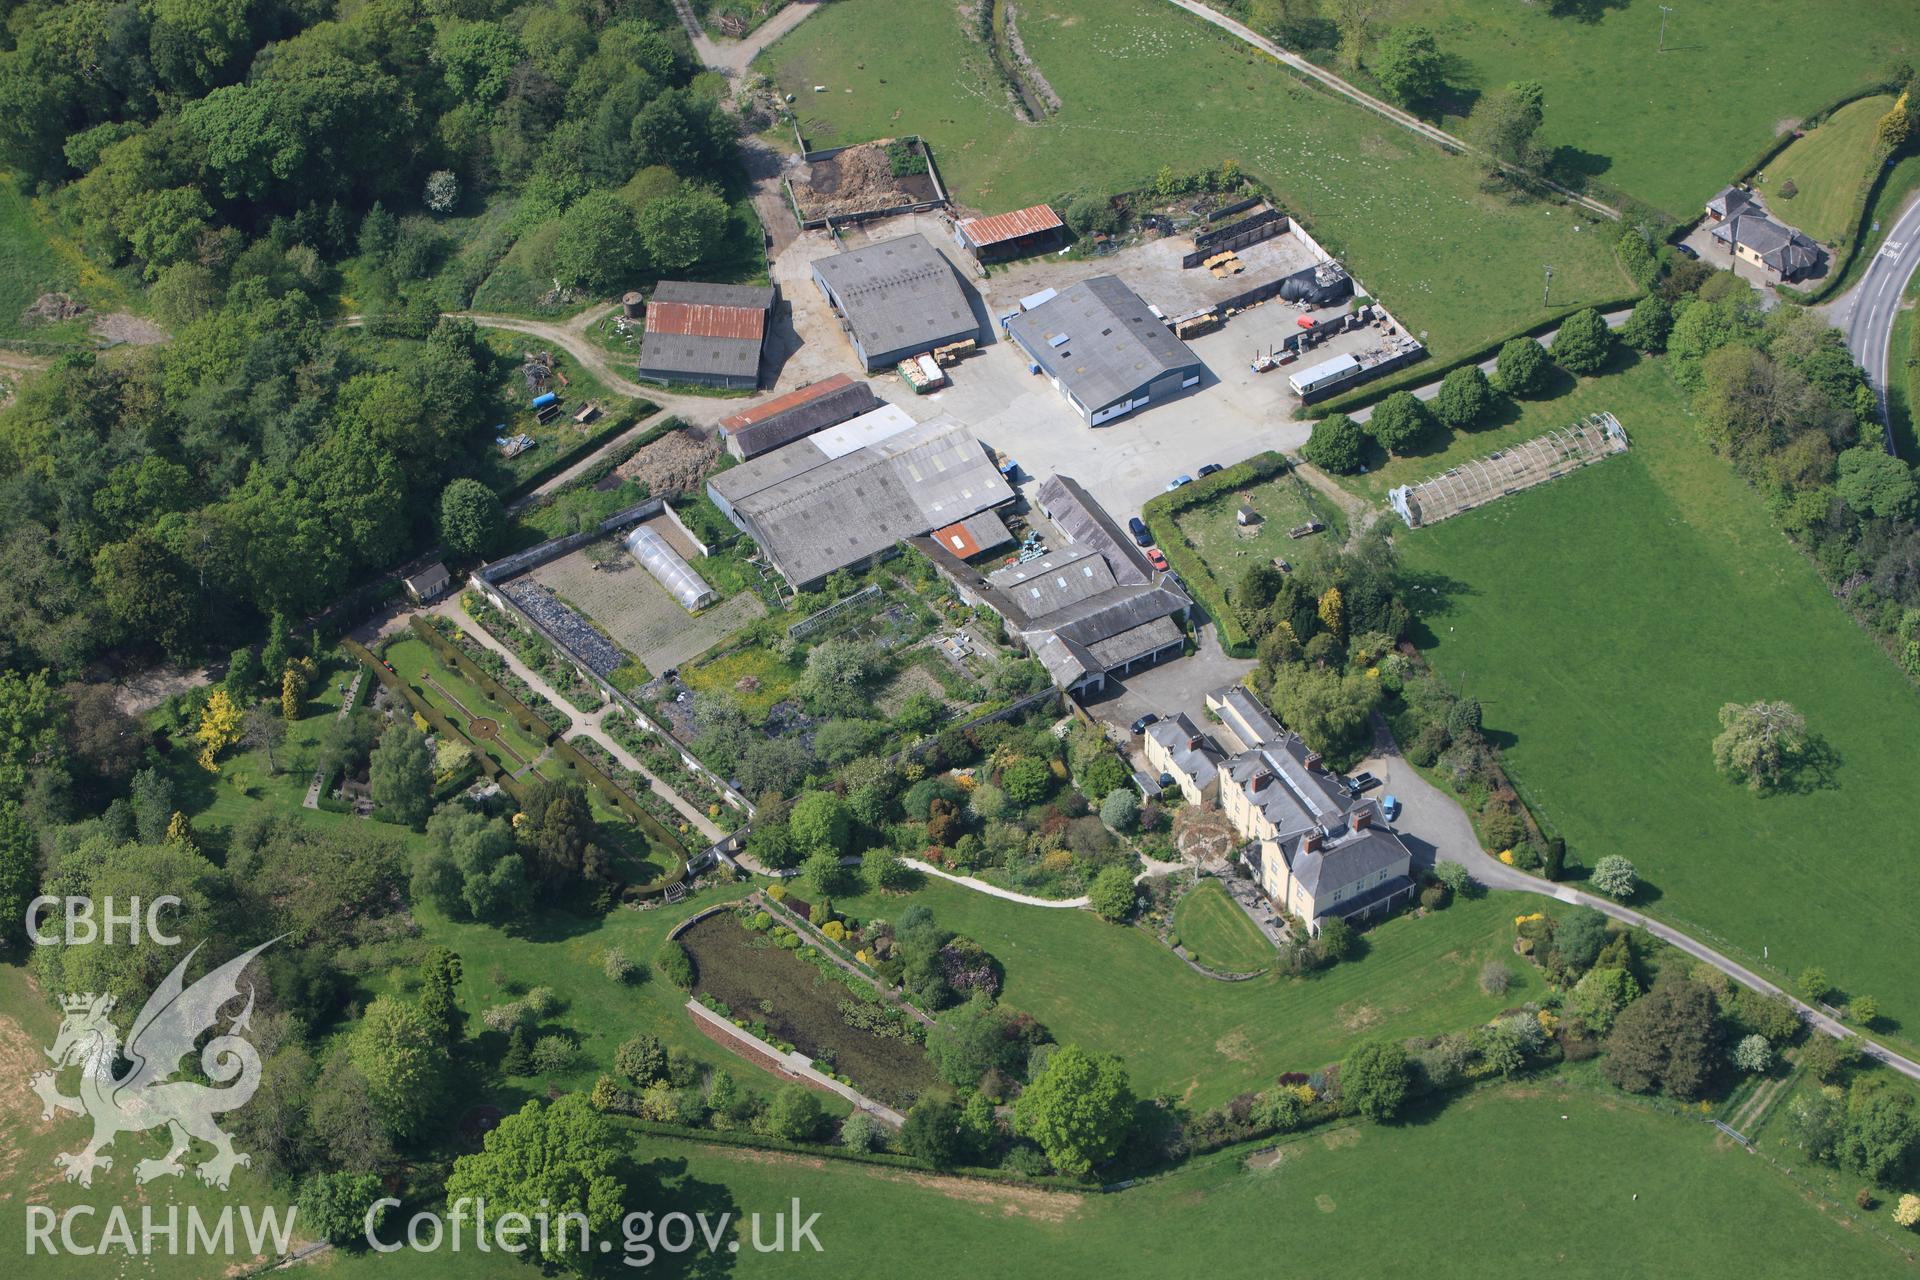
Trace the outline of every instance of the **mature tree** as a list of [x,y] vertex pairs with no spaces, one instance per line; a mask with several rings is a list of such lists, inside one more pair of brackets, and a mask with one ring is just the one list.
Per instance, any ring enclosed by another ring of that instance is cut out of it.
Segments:
[[1361,66],[1373,44],[1381,18],[1387,7],[1387,0],[1327,0],[1326,11],[1333,21],[1339,37],[1339,57],[1346,68],[1353,69]]
[[1130,865],[1118,864],[1103,868],[1093,879],[1088,889],[1089,902],[1095,912],[1107,920],[1117,922],[1125,920],[1134,911],[1136,894]]
[[286,721],[280,714],[279,708],[265,703],[256,703],[245,712],[240,742],[247,748],[261,751],[266,757],[269,773],[278,775],[279,767],[275,751],[284,742],[287,730]]
[[1370,438],[1365,429],[1344,414],[1334,414],[1315,422],[1308,441],[1301,447],[1301,455],[1309,462],[1327,472],[1344,475],[1356,473],[1365,465]]
[[684,990],[691,990],[696,980],[696,973],[691,956],[684,944],[676,938],[667,938],[660,944],[655,956],[655,965],[666,979]]
[[582,878],[597,878],[604,870],[601,851],[596,842],[598,831],[583,784],[549,780],[537,784],[526,793],[518,828],[518,840],[531,877],[545,885],[549,892],[561,890]]
[[1772,1066],[1773,1056],[1772,1047],[1764,1036],[1750,1033],[1739,1041],[1733,1051],[1732,1060],[1739,1069],[1751,1074],[1764,1074]]
[[1546,352],[1536,340],[1530,337],[1517,337],[1503,344],[1498,356],[1496,375],[1500,388],[1508,394],[1518,398],[1535,394],[1544,389],[1551,372],[1551,365]]
[[1885,1081],[1861,1079],[1852,1086],[1847,1103],[1845,1122],[1835,1150],[1842,1165],[1853,1172],[1878,1182],[1887,1180],[1893,1172],[1903,1167],[1916,1149],[1920,1149],[1920,1122],[1911,1095],[1888,1085]]
[[1368,423],[1368,429],[1382,447],[1396,454],[1409,454],[1417,451],[1431,440],[1434,428],[1434,419],[1427,406],[1410,392],[1402,391],[1391,394],[1376,407]]
[[789,825],[796,843],[804,855],[825,852],[837,858],[849,851],[852,825],[846,802],[832,792],[808,791],[803,793],[794,804],[789,820]]
[[24,926],[28,904],[37,893],[39,878],[39,859],[33,830],[16,805],[0,801],[0,950],[7,950],[25,941]]
[[1492,409],[1494,393],[1485,373],[1478,365],[1464,365],[1451,371],[1444,377],[1432,406],[1433,416],[1450,429],[1460,431],[1472,429]]
[[1118,1059],[1106,1054],[1092,1054],[1072,1044],[1055,1051],[1014,1104],[1014,1131],[1037,1142],[1055,1167],[1068,1176],[1083,1177],[1117,1153],[1132,1124],[1135,1100],[1125,1071]]
[[1544,120],[1544,88],[1536,81],[1517,81],[1482,97],[1474,109],[1467,128],[1470,136],[1494,161],[1526,170],[1543,168],[1546,157],[1534,139]]
[[369,1097],[387,1128],[401,1139],[419,1138],[426,1130],[443,1103],[449,1063],[439,1029],[420,1005],[391,995],[377,997],[367,1008],[348,1042],[353,1065],[365,1080]]
[[640,271],[644,258],[644,250],[631,206],[610,191],[591,191],[577,200],[560,219],[551,249],[553,274],[564,284],[580,287],[596,294],[605,294],[627,283]]
[[1557,923],[1553,935],[1554,948],[1568,968],[1582,972],[1592,966],[1608,940],[1607,917],[1601,912],[1589,907],[1577,906]]
[[495,493],[476,479],[461,477],[448,484],[441,496],[439,518],[441,536],[448,552],[453,556],[464,558],[484,555],[496,544],[504,524],[504,509]]
[[1838,1097],[1839,1090],[1830,1091],[1817,1089],[1798,1093],[1788,1110],[1789,1126],[1794,1142],[1812,1159],[1828,1163],[1834,1159],[1845,1119],[1844,1108]]
[[1709,988],[1675,972],[1663,972],[1651,991],[1619,1011],[1608,1039],[1603,1072],[1614,1085],[1635,1093],[1663,1092],[1683,1102],[1699,1097],[1710,1078],[1718,1050],[1720,1034],[1715,999]]
[[991,995],[978,990],[971,998],[940,1015],[934,1027],[928,1031],[926,1043],[928,1055],[940,1077],[956,1087],[972,1088],[989,1069],[1016,1070],[1028,1047],[1026,1041],[1016,1036],[1013,1016],[995,1004]]
[[1364,742],[1370,727],[1370,717],[1381,696],[1379,683],[1358,670],[1344,675],[1330,668],[1299,664],[1285,664],[1273,668],[1267,680],[1269,702],[1285,724],[1300,734],[1310,748],[1325,755],[1341,755]]
[[681,271],[717,257],[725,246],[730,226],[730,212],[725,202],[715,194],[696,188],[689,188],[649,203],[637,217],[637,233],[651,268],[657,272]]
[[1565,1006],[1569,1014],[1580,1019],[1593,1034],[1603,1035],[1608,1032],[1619,1012],[1637,998],[1640,989],[1632,976],[1622,969],[1607,967],[1597,967],[1588,971],[1580,980],[1569,995]]
[[[43,879],[42,892],[58,898],[88,898],[97,903],[151,902],[163,895],[177,896],[183,904],[164,919],[173,932],[188,939],[221,939],[241,932],[230,875],[187,845],[127,845],[104,833],[84,839],[52,861]],[[181,957],[180,948],[159,944],[144,929],[130,946],[123,937],[83,944],[57,941],[33,948],[32,964],[43,991],[112,993],[123,1007],[137,1007]],[[31,856],[31,847],[20,848],[24,829],[0,816],[0,866],[11,863],[17,876],[21,855]],[[6,928],[19,929],[24,921],[24,902],[21,911],[7,918]]]
[[[590,1236],[609,1237],[628,1206],[629,1191],[619,1176],[625,1149],[612,1125],[594,1110],[585,1094],[571,1093],[546,1106],[532,1100],[485,1136],[482,1153],[457,1157],[446,1183],[447,1201],[484,1200],[495,1219],[513,1212],[535,1221],[541,1215],[582,1214]],[[538,1245],[543,1262],[586,1270],[579,1232],[556,1231],[544,1234]]]
[[1619,339],[1634,350],[1647,353],[1658,353],[1665,350],[1668,334],[1672,326],[1672,310],[1670,304],[1657,294],[1648,294],[1637,302],[1630,316],[1618,332]]
[[1404,104],[1418,103],[1435,97],[1444,89],[1446,62],[1430,29],[1417,23],[1406,23],[1390,30],[1367,59],[1367,63],[1381,84],[1393,98]]
[[0,797],[18,797],[24,793],[33,774],[42,769],[62,769],[67,761],[61,729],[68,713],[67,699],[48,682],[46,671],[32,673],[0,672]]
[[382,736],[369,761],[369,787],[374,803],[401,825],[420,827],[431,809],[434,778],[432,758],[424,736],[406,722],[395,720]]
[[507,823],[458,806],[448,806],[435,813],[427,824],[428,847],[417,862],[412,881],[414,898],[427,900],[455,919],[472,919],[492,924],[512,917],[523,908],[526,888],[525,866],[516,848],[513,830]]
[[334,1244],[347,1245],[363,1240],[371,1219],[376,1227],[384,1217],[387,1210],[375,1206],[384,1194],[379,1176],[371,1173],[337,1172],[318,1172],[309,1175],[299,1186],[298,1201],[299,1220],[307,1231]]
[[1718,714],[1723,731],[1713,740],[1712,749],[1716,768],[1731,780],[1745,783],[1755,793],[1766,793],[1785,785],[1810,756],[1812,746],[1804,718],[1786,701],[1759,701],[1749,704],[1725,703]]
[[1843,1079],[1858,1062],[1860,1055],[1860,1038],[1856,1036],[1835,1037],[1823,1034],[1813,1034],[1803,1048],[1799,1062],[1812,1078],[1823,1083],[1832,1083]]
[[1397,1117],[1408,1096],[1412,1080],[1411,1065],[1404,1049],[1398,1042],[1376,1041],[1363,1045],[1346,1058],[1341,1066],[1340,1079],[1341,1098],[1346,1106],[1376,1122],[1385,1123]]
[[1578,375],[1590,375],[1601,372],[1612,355],[1614,334],[1596,308],[1586,308],[1571,315],[1563,322],[1553,341],[1550,352],[1552,359],[1567,370]]
[[1619,901],[1625,901],[1631,898],[1637,890],[1639,881],[1636,869],[1631,861],[1620,855],[1608,855],[1601,858],[1596,864],[1590,878],[1595,887]]
[[1000,784],[1012,802],[1023,807],[1037,804],[1046,799],[1054,788],[1055,779],[1047,761],[1033,757],[1023,757],[1012,762],[1001,771]]
[[1139,813],[1139,798],[1131,786],[1123,786],[1110,791],[1101,802],[1099,811],[1102,822],[1115,831],[1124,833],[1131,830],[1137,822]]
[[1920,503],[1920,490],[1913,469],[1875,444],[1861,444],[1838,455],[1835,489],[1848,506],[1861,515],[1881,519],[1910,521]]
[[826,714],[852,714],[871,704],[865,694],[867,685],[874,676],[879,664],[879,654],[871,645],[843,637],[834,637],[819,643],[808,654],[804,672],[795,690],[815,711]]
[[950,1100],[936,1093],[928,1092],[922,1094],[909,1110],[900,1135],[900,1149],[937,1167],[948,1167],[957,1162],[960,1153],[959,1110]]
[[812,1090],[797,1081],[781,1086],[775,1094],[766,1111],[767,1130],[771,1136],[789,1142],[809,1141],[817,1135],[824,1117],[818,1098]]
[[813,898],[824,900],[840,892],[847,882],[847,869],[841,865],[840,855],[827,848],[821,848],[807,856],[801,866],[799,880]]

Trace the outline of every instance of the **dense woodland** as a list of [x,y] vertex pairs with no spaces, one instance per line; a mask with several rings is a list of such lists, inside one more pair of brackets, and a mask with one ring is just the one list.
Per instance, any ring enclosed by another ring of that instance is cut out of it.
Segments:
[[[73,675],[109,646],[195,657],[254,633],[274,610],[300,617],[324,607],[360,575],[430,541],[441,488],[477,470],[500,374],[470,325],[436,316],[469,303],[476,283],[510,253],[564,290],[599,292],[711,258],[731,231],[724,193],[739,182],[731,118],[696,79],[683,34],[664,0],[518,6],[485,3],[105,3],[5,3],[0,36],[0,165],[47,197],[53,213],[95,259],[141,281],[170,342],[129,355],[71,355],[0,415],[0,572],[15,587],[0,610],[0,663]],[[345,296],[370,319],[367,337],[335,327]],[[462,242],[462,215],[489,213],[485,238]]]

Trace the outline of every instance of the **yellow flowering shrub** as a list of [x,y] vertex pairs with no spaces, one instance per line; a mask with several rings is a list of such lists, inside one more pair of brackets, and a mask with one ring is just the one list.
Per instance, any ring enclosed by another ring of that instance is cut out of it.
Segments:
[[776,901],[782,900],[786,895],[786,890],[784,885],[776,883],[770,886],[767,890],[768,896]]
[[1499,860],[1503,863],[1509,866],[1514,866],[1514,860],[1511,849],[1501,850],[1498,856]]
[[202,747],[197,757],[199,765],[210,772],[218,772],[217,756],[238,741],[241,735],[244,714],[224,689],[216,689],[209,697],[195,736]]
[[1318,1100],[1318,1095],[1313,1087],[1309,1084],[1303,1083],[1292,1087],[1293,1095],[1304,1105],[1310,1105]]
[[1041,860],[1041,867],[1047,872],[1056,874],[1063,873],[1072,867],[1073,861],[1072,854],[1064,850],[1055,850],[1046,853]]
[[821,931],[825,937],[834,942],[843,942],[846,936],[846,930],[844,924],[838,920],[829,920],[821,927]]

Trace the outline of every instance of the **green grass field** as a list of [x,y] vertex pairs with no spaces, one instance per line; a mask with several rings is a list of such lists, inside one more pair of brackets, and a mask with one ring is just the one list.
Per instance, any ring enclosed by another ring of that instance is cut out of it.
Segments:
[[99,286],[110,292],[110,281],[99,269],[84,262],[77,254],[62,254],[30,199],[20,191],[9,174],[0,171],[0,338],[47,342],[84,341],[89,322],[87,316],[56,324],[22,325],[22,313],[43,293],[63,290],[89,302],[94,300],[87,286]]
[[[1646,362],[1544,404],[1530,404],[1505,434],[1523,438],[1592,410],[1613,410],[1635,443],[1630,453],[1399,539],[1405,567],[1424,582],[1416,604],[1431,631],[1429,658],[1457,687],[1479,700],[1524,796],[1587,867],[1609,852],[1629,856],[1652,886],[1644,905],[1776,978],[1820,964],[1844,990],[1876,994],[1890,1031],[1911,1041],[1920,1020],[1920,985],[1909,962],[1920,880],[1902,837],[1920,705],[1885,653],[1835,605],[1814,570],[1772,526],[1758,498],[1703,446],[1679,392],[1659,362]],[[1786,698],[1829,743],[1839,763],[1828,789],[1758,798],[1716,774],[1709,751],[1722,702]]]
[[1397,918],[1369,932],[1367,955],[1307,979],[1268,976],[1232,985],[1201,976],[1143,931],[1106,924],[1089,912],[1025,907],[942,882],[931,882],[910,898],[837,898],[834,905],[860,918],[897,916],[908,901],[926,903],[942,926],[973,937],[1000,961],[1007,974],[1002,1000],[1037,1017],[1058,1040],[1120,1055],[1140,1093],[1169,1092],[1202,1109],[1264,1085],[1286,1070],[1312,1071],[1340,1058],[1361,1038],[1462,1030],[1537,996],[1543,988],[1534,970],[1509,958],[1516,984],[1505,997],[1487,997],[1476,984],[1480,969],[1490,959],[1509,957],[1514,915],[1535,903],[1502,895],[1461,903],[1425,919]]
[[[1231,590],[1251,567],[1281,558],[1296,566],[1316,561],[1339,547],[1344,540],[1345,514],[1291,470],[1245,489],[1222,494],[1201,505],[1181,511],[1174,520],[1215,578]],[[1314,519],[1326,526],[1326,532],[1297,539],[1289,538],[1289,530]],[[1260,518],[1256,524],[1241,526],[1235,520],[1241,505],[1251,506]]]
[[[661,1140],[638,1140],[639,1185],[649,1209],[773,1215],[798,1196],[803,1216],[817,1211],[822,1254],[757,1254],[743,1244],[739,1253],[678,1267],[655,1262],[666,1273],[785,1278],[846,1272],[876,1258],[912,1257],[914,1276],[1271,1277],[1283,1247],[1288,1271],[1345,1278],[1364,1275],[1499,1278],[1687,1275],[1694,1280],[1911,1275],[1911,1267],[1887,1242],[1847,1228],[1778,1173],[1705,1126],[1576,1089],[1544,1083],[1483,1091],[1418,1122],[1393,1128],[1353,1127],[1303,1136],[1257,1157],[1224,1156],[1112,1195],[1056,1193],[942,1179],[880,1168]],[[336,1254],[315,1269],[329,1280],[405,1275],[423,1278],[525,1275],[525,1263],[470,1251],[463,1254]]]
[[1444,153],[1367,111],[1308,87],[1265,57],[1160,0],[1063,0],[1020,11],[1019,26],[1026,49],[1065,104],[1042,125],[1019,123],[952,6],[936,0],[838,0],[772,47],[758,65],[791,93],[810,146],[823,147],[910,132],[926,137],[955,200],[993,213],[1075,193],[1101,193],[1146,187],[1163,164],[1188,174],[1232,158],[1308,221],[1315,236],[1414,331],[1427,330],[1434,355],[1445,358],[1541,319],[1540,264],[1555,264],[1555,303],[1562,308],[1615,298],[1631,291],[1606,242],[1579,213],[1482,192],[1479,165]]
[[1215,879],[1203,879],[1177,903],[1173,922],[1174,930],[1190,957],[1211,968],[1230,973],[1247,973],[1274,965],[1275,948]]
[[[1764,181],[1756,185],[1776,216],[1823,243],[1834,244],[1854,233],[1855,200],[1871,159],[1878,122],[1892,106],[1892,97],[1881,95],[1852,102],[1794,143],[1765,167]],[[1790,198],[1781,193],[1788,181],[1793,183],[1797,193]]]
[[1706,199],[1757,158],[1770,139],[1849,92],[1864,87],[1895,57],[1913,58],[1920,45],[1920,10],[1904,0],[1853,0],[1849,3],[1806,4],[1795,0],[1754,0],[1733,11],[1681,6],[1668,16],[1665,53],[1657,52],[1661,15],[1656,0],[1575,0],[1559,4],[1516,4],[1503,0],[1409,0],[1391,19],[1425,23],[1457,67],[1449,79],[1459,92],[1443,125],[1458,127],[1458,111],[1479,95],[1520,79],[1540,80],[1546,90],[1545,145],[1569,149],[1567,157],[1599,183],[1651,203],[1684,220],[1698,216]]

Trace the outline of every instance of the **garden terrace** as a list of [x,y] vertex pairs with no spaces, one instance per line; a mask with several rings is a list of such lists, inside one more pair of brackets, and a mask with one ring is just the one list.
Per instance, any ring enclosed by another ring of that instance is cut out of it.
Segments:
[[1216,879],[1203,877],[1179,898],[1172,921],[1173,933],[1189,959],[1210,969],[1229,974],[1251,973],[1273,967],[1276,949]]
[[772,1040],[788,1042],[823,1068],[848,1077],[864,1094],[903,1110],[935,1077],[919,1041],[908,1034],[880,1035],[849,1024],[846,1009],[870,1006],[883,1012],[889,1020],[904,1017],[775,941],[771,933],[753,932],[732,912],[720,912],[698,921],[678,936],[696,964],[695,994],[717,1000],[748,1024],[763,1023]]

